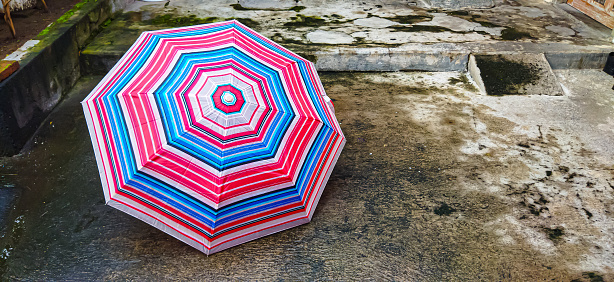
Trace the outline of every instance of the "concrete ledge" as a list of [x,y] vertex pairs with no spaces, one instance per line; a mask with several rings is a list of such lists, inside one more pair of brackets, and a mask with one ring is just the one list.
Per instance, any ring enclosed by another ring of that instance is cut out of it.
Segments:
[[74,13],[67,21],[60,23],[56,22],[45,35],[39,35],[40,42],[30,50],[20,61],[21,68],[0,84],[0,117],[0,155],[5,156],[17,154],[53,108],[72,87],[80,76],[79,53],[91,36],[99,31],[101,24],[111,15],[111,1],[107,0],[81,2],[79,9],[68,11]]
[[[456,52],[443,54],[436,52],[397,52],[379,49],[380,48],[366,48],[364,49],[312,52],[296,52],[301,56],[305,57],[315,63],[318,71],[412,71],[466,71],[469,53]],[[87,75],[104,75],[113,67],[123,54],[119,53],[106,53],[84,52],[81,58],[81,64],[83,69]]]
[[332,52],[328,51],[315,52],[314,56],[317,69],[321,71],[402,71],[406,70],[425,71],[466,71],[469,53],[455,50],[435,48],[424,48],[424,46],[420,49],[407,50],[391,48],[369,48],[341,49]]
[[[317,69],[323,71],[466,71],[470,54],[518,54],[522,53],[537,54],[544,54],[553,69],[576,69],[587,68],[596,69],[603,68],[607,56],[611,50],[610,46],[581,46],[564,43],[549,43],[507,42],[471,43],[438,43],[434,44],[410,43],[392,47],[375,45],[363,46],[303,44],[286,44],[279,42],[284,46],[316,64]],[[81,62],[82,68],[89,75],[103,75],[107,73],[136,39],[142,30],[136,30],[128,25],[121,23],[113,23],[111,27],[95,39],[82,53]],[[148,25],[147,29],[157,29]],[[120,35],[125,35],[120,39],[116,39]]]
[[603,69],[605,65],[609,52],[606,50],[596,53],[545,53],[546,58],[548,61],[552,69]]

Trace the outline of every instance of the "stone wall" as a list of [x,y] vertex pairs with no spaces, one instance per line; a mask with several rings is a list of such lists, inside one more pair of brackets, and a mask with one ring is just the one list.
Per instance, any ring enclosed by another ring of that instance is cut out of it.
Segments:
[[10,156],[18,153],[61,99],[74,85],[81,75],[80,70],[79,58],[80,50],[84,48],[88,38],[98,33],[103,23],[112,15],[112,1],[108,0],[88,1],[68,21],[61,23],[55,23],[47,34],[38,38],[40,42],[31,49],[20,62],[21,68],[4,81],[0,82],[0,143],[0,156]]

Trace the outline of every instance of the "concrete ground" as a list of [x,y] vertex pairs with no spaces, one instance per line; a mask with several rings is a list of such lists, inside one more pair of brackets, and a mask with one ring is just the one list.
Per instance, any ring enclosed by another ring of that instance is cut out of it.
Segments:
[[[328,184],[311,223],[226,250],[208,257],[158,230],[106,205],[80,102],[102,77],[83,77],[47,119],[21,155],[0,159],[0,225],[4,227],[0,244],[0,280],[158,280],[165,279],[232,280],[263,280],[540,281],[614,281],[614,100],[611,77],[597,69],[601,56],[612,48],[610,31],[563,6],[536,0],[492,1],[494,8],[449,10],[425,5],[428,1],[385,0],[373,2],[303,0],[231,1],[174,0],[166,3],[136,2],[114,19],[104,23],[105,29],[81,51],[81,72],[103,76],[143,30],[203,23],[235,18],[314,62],[320,70],[384,70],[392,72],[321,72],[328,95],[333,99],[347,143]],[[560,96],[540,95],[489,96],[482,91],[466,71],[469,54],[505,54],[510,58],[527,53],[555,69],[546,69]],[[443,72],[407,72],[408,68]],[[560,69],[568,67],[596,69]]]
[[612,78],[597,70],[569,70],[554,72],[565,90],[564,96],[487,96],[479,93],[467,74],[454,72],[321,73],[324,85],[336,105],[337,115],[348,142],[331,177],[311,223],[235,247],[208,257],[160,231],[105,205],[89,137],[79,103],[101,77],[86,77],[48,118],[24,154],[0,160],[3,186],[23,189],[21,199],[12,213],[13,227],[7,234],[0,262],[2,280],[119,280],[186,279],[213,280],[359,280],[462,281],[471,280],[526,281],[549,280],[606,281],[614,279],[614,146],[614,97],[611,90]]

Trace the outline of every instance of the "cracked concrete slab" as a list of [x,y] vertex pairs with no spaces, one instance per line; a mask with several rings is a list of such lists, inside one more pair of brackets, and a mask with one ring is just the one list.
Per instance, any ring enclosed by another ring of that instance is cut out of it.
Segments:
[[551,26],[546,26],[545,28],[548,30],[555,32],[560,35],[563,36],[572,36],[576,35],[576,31],[570,28],[562,26],[557,26],[553,25]]
[[[97,70],[89,73],[102,74],[107,71],[143,30],[148,30],[236,19],[293,51],[313,61],[320,70],[358,71],[380,71],[419,70],[436,71],[465,70],[468,57],[469,53],[545,53],[553,68],[602,68],[611,49],[610,32],[588,24],[569,14],[558,6],[538,1],[527,1],[520,3],[505,1],[496,1],[496,6],[490,9],[434,10],[399,0],[387,0],[376,3],[337,0],[325,1],[320,0],[252,2],[247,1],[213,0],[202,6],[202,0],[174,0],[167,3],[136,2],[115,19],[82,53],[81,59],[87,70]],[[264,7],[249,6],[257,2]],[[369,53],[368,60],[362,61],[365,55]]]
[[[454,31],[461,32],[465,32],[480,31],[485,32],[491,35],[500,36],[502,31],[506,28],[502,27],[486,27],[479,23],[456,17],[448,15],[444,13],[435,13],[431,14],[434,17],[429,21],[419,22],[415,25],[436,26],[446,28]],[[479,41],[479,39],[470,39],[466,41]],[[489,37],[485,37],[480,40],[486,40]]]
[[398,24],[398,23],[387,19],[376,17],[373,17],[369,18],[363,18],[355,20],[354,19],[354,24],[356,25],[373,28],[383,28]]
[[313,43],[334,44],[350,44],[354,41],[353,37],[347,34],[339,32],[318,30],[318,31],[311,32],[306,35],[307,40]]
[[[304,0],[299,2],[291,1],[241,1],[213,0],[202,6],[199,0],[177,0],[166,3],[153,4],[137,1],[125,11],[146,12],[158,16],[169,14],[176,16],[194,16],[198,18],[216,17],[219,21],[228,18],[247,18],[258,24],[258,30],[268,36],[277,33],[290,37],[306,39],[305,35],[318,29],[329,30],[351,34],[355,32],[369,32],[373,30],[392,33],[414,25],[425,25],[424,21],[431,23],[427,25],[439,27],[442,32],[446,29],[451,29],[457,32],[479,32],[488,33],[487,38],[471,39],[475,42],[486,42],[502,40],[499,30],[517,31],[518,38],[512,40],[529,40],[535,42],[572,42],[582,44],[609,43],[611,35],[607,30],[600,30],[581,21],[555,5],[538,1],[521,4],[513,4],[507,1],[497,1],[497,5],[490,9],[467,8],[462,10],[433,10],[410,5],[406,1],[396,0],[387,0],[376,3],[367,2]],[[547,26],[560,26],[576,30],[582,35],[573,38],[544,28]],[[411,43],[411,38],[404,41],[400,40],[392,44]]]

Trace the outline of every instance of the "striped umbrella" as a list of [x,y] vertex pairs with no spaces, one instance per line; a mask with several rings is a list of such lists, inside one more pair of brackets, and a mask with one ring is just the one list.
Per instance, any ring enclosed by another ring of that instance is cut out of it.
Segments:
[[82,103],[91,137],[107,204],[134,216],[208,254],[248,241],[309,222],[329,176],[345,143],[345,138],[335,117],[332,104],[326,95],[313,64],[248,28],[236,20],[218,23],[147,32],[143,33],[134,44]]

